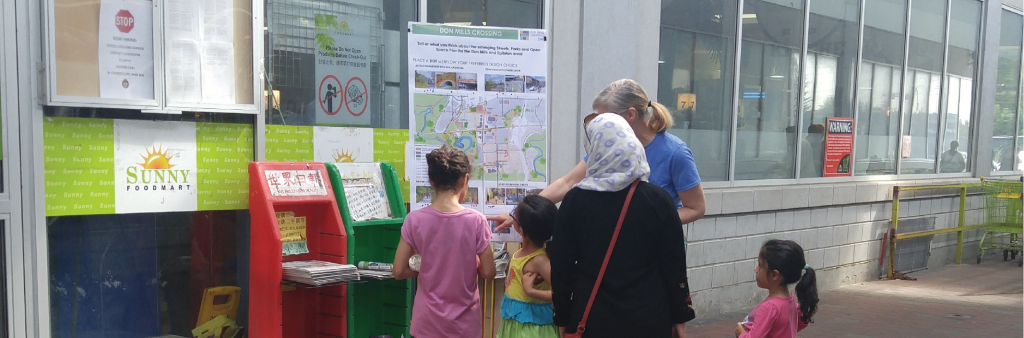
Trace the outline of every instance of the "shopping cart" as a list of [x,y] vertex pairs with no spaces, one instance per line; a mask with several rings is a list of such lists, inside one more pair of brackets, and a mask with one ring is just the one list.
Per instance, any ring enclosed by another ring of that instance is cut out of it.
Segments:
[[[1003,260],[1016,259],[1022,250],[1021,236],[1024,235],[1024,217],[1022,217],[1022,186],[1024,180],[1000,180],[983,178],[983,190],[985,198],[985,231],[979,243],[980,251],[976,261],[980,264],[986,250],[1003,250]],[[996,234],[1007,234],[1001,238],[1007,238],[1001,243],[997,243]],[[1018,263],[1018,267],[1024,265],[1024,254]]]

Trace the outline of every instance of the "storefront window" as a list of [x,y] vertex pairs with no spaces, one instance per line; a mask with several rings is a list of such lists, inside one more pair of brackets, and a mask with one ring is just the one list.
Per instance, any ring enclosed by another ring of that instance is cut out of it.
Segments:
[[974,102],[974,89],[976,68],[978,61],[978,48],[981,20],[981,2],[970,0],[952,0],[950,14],[947,84],[945,114],[942,142],[943,147],[939,165],[940,173],[960,172],[969,171],[972,157],[970,140]]
[[862,55],[863,59],[859,76],[858,111],[855,163],[855,174],[862,175],[895,174],[896,155],[899,147],[897,136],[900,112],[899,108],[900,80],[904,55],[905,30],[906,6],[905,1],[893,0],[866,0],[865,7]]
[[732,100],[733,88],[737,8],[735,1],[702,1],[662,0],[658,97],[656,101],[665,103],[674,116],[675,126],[668,131],[682,139],[692,150],[702,181],[728,181]]
[[799,177],[822,177],[820,152],[815,144],[820,143],[821,134],[814,131],[823,131],[828,117],[853,117],[853,95],[855,88],[854,77],[856,69],[858,24],[860,0],[823,0],[812,2],[810,6],[810,19],[808,29],[808,52],[806,58],[803,93],[803,115],[802,128],[798,130],[803,136]]
[[427,0],[427,18],[429,23],[439,23],[453,25],[483,26],[526,28],[533,28],[538,29],[543,28],[543,0]]
[[[796,161],[795,148],[797,133],[790,132],[798,125],[797,116],[801,97],[799,82],[800,53],[802,42],[803,2],[792,2],[787,5],[775,2],[756,0],[745,0],[743,10],[743,40],[741,48],[739,111],[737,125],[735,178],[739,180],[794,178]],[[819,157],[815,162],[820,164],[824,161]]]
[[[222,205],[239,190],[246,197],[248,188],[244,180],[229,182],[226,178],[245,177],[244,166],[253,159],[251,130],[254,120],[253,115],[193,113],[178,115],[147,115],[124,110],[46,107],[44,132],[47,158],[63,158],[62,165],[48,160],[46,176],[47,212],[46,227],[49,264],[50,320],[53,337],[145,337],[168,336],[191,337],[199,319],[204,292],[219,287],[240,287],[236,321],[239,326],[247,327],[249,217],[244,202],[232,207],[206,207],[212,195]],[[139,207],[160,207],[181,196],[166,192],[166,183],[157,195],[155,182],[146,201],[123,201],[114,190],[120,176],[110,172],[123,159],[140,165],[128,168],[127,182],[131,182],[132,173],[141,173],[143,181],[171,175],[186,181],[173,184],[195,184],[183,190],[194,193],[192,201],[203,211],[133,213]],[[125,140],[145,139],[148,131],[119,127],[144,123],[186,124],[194,121],[194,143],[154,142],[153,158],[138,158],[138,142]],[[54,142],[76,148],[67,150],[49,148]],[[111,212],[95,212],[97,207],[111,206]],[[238,130],[248,130],[247,136],[237,137]],[[72,127],[65,125],[81,122],[82,126]],[[225,140],[211,140],[223,135]],[[145,176],[144,171],[156,176]]]
[[[4,338],[9,337],[8,308],[8,290],[6,281],[6,277],[0,280],[0,337]],[[7,264],[6,247],[7,239],[6,232],[8,223],[7,220],[0,220],[0,250],[0,274],[6,276],[10,273]]]
[[[996,99],[994,110],[993,135],[993,164],[992,171],[1013,171],[1016,165],[1021,159],[1021,150],[1020,145],[1015,145],[1020,139],[1019,127],[1020,111],[1022,39],[1024,39],[1024,19],[1021,15],[1007,10],[1003,10],[1001,19],[999,57],[997,72]],[[1017,165],[1015,170],[1020,170],[1021,166]]]
[[[408,106],[407,77],[407,22],[416,20],[416,0],[392,0],[380,2],[348,1],[268,0],[267,7],[268,71],[273,95],[267,94],[267,123],[274,125],[313,126],[345,126],[402,129],[408,128],[408,117],[403,108]],[[342,50],[337,55],[324,53],[338,48]]]
[[904,84],[904,105],[901,157],[901,174],[917,174],[934,173],[937,153],[939,105],[945,25],[945,0],[917,0],[912,3],[911,11],[908,69]]

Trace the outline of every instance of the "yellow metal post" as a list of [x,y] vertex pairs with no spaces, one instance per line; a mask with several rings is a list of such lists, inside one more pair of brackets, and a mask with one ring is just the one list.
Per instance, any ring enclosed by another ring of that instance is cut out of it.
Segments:
[[894,256],[896,252],[895,248],[896,246],[896,236],[895,236],[898,223],[899,199],[900,186],[894,186],[893,189],[891,225],[889,231],[885,236],[889,236],[889,250],[887,272],[887,279],[893,279],[894,273]]
[[957,233],[957,250],[955,258],[955,264],[962,264],[962,255],[964,236],[965,214],[965,207],[966,199],[967,187],[961,187],[960,190],[960,203],[959,210],[958,227],[959,231]]

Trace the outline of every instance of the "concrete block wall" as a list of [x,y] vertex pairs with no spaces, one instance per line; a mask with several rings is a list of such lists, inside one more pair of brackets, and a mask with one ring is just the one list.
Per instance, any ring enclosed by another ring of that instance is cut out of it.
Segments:
[[[705,218],[684,226],[687,236],[687,255],[691,293],[698,316],[702,317],[751,308],[760,302],[768,293],[755,285],[753,271],[761,244],[768,239],[787,239],[796,241],[804,248],[807,261],[817,272],[819,290],[826,290],[848,284],[877,279],[884,271],[879,267],[882,239],[888,230],[892,213],[892,189],[894,185],[932,185],[977,182],[976,179],[945,179],[899,182],[870,182],[804,185],[780,187],[765,187],[706,189],[707,208]],[[901,192],[899,216],[903,219],[922,217],[936,217],[936,229],[957,227],[960,192],[954,188]],[[931,264],[941,265],[952,263],[955,255],[956,233],[933,236]],[[984,200],[977,190],[971,190],[968,197],[965,225],[978,224],[984,220]],[[963,262],[974,261],[980,230],[965,232],[965,248],[974,247],[974,251],[965,250]]]

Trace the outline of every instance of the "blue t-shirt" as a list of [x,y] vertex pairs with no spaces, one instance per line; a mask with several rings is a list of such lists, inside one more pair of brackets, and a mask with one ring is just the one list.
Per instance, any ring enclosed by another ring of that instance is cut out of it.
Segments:
[[[657,133],[653,141],[644,147],[648,163],[651,169],[649,182],[665,189],[672,196],[677,208],[683,207],[678,192],[688,190],[697,186],[701,182],[691,150],[687,146],[684,141],[673,135],[665,132]],[[584,157],[585,162],[588,157]]]
[[678,192],[688,190],[697,186],[701,182],[691,150],[687,146],[683,141],[674,135],[664,132],[657,134],[652,142],[645,146],[646,155],[651,171],[649,182],[659,186],[669,192],[678,208],[683,207]]

